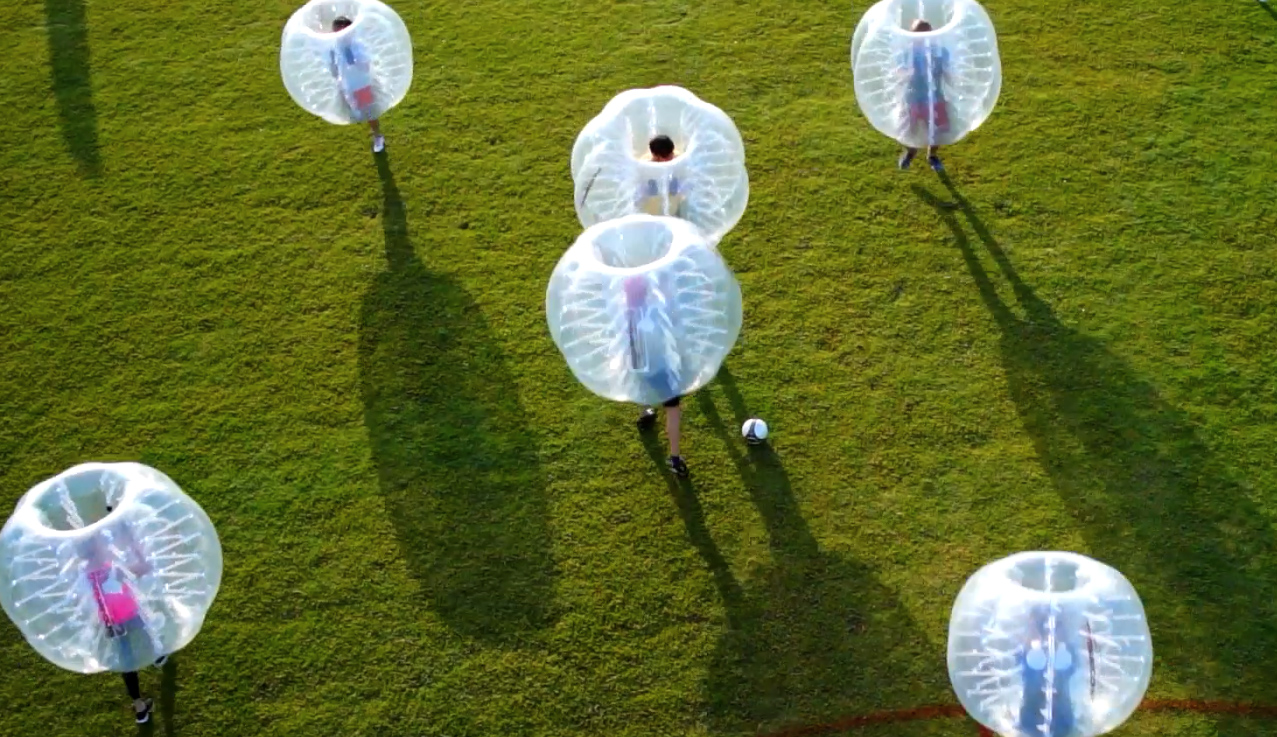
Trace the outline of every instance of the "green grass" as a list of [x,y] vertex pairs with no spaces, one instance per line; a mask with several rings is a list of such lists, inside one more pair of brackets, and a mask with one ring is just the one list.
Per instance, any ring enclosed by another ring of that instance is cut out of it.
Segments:
[[[22,2],[8,11],[0,157],[0,502],[80,460],[136,459],[168,472],[210,512],[225,548],[225,581],[201,635],[162,673],[143,674],[164,736],[279,735],[744,735],[882,710],[952,702],[943,660],[949,608],[964,579],[985,562],[1022,549],[1077,549],[1118,567],[1138,586],[1152,623],[1157,659],[1150,697],[1272,702],[1277,685],[1277,366],[1274,349],[1277,16],[1250,2],[988,2],[1000,34],[1005,86],[994,116],[947,155],[952,181],[894,170],[894,149],[856,111],[847,42],[863,6],[810,0],[397,3],[417,46],[411,94],[386,120],[388,164],[373,163],[364,130],[330,126],[296,108],[278,80],[278,36],[295,3]],[[676,82],[729,111],[747,140],[752,202],[722,247],[745,292],[745,329],[719,380],[686,403],[691,486],[673,485],[632,430],[633,409],[594,398],[576,384],[547,335],[542,306],[547,275],[577,232],[567,160],[576,132],[619,90]],[[70,674],[42,661],[9,624],[0,626],[0,734],[22,737],[133,734],[119,678]],[[1250,718],[1139,713],[1118,735],[1272,735],[1277,724]],[[866,736],[974,735],[971,722],[949,720],[857,730]],[[736,433],[748,413],[772,423],[772,451],[748,454]]]

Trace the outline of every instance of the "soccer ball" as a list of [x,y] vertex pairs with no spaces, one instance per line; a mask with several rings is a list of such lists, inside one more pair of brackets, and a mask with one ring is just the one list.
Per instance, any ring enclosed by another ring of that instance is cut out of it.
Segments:
[[751,418],[744,423],[742,427],[742,435],[748,444],[760,444],[768,437],[768,426],[764,421],[758,418]]

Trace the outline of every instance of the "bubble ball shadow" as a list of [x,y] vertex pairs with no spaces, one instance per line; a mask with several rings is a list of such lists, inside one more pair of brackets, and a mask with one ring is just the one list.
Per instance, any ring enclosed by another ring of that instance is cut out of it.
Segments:
[[934,649],[889,588],[880,582],[867,566],[821,550],[801,514],[782,463],[768,445],[750,447],[746,456],[737,446],[744,441],[724,425],[710,396],[711,387],[722,387],[741,423],[748,416],[728,368],[722,367],[715,384],[697,393],[698,404],[727,446],[768,532],[772,560],[743,584],[736,578],[712,537],[690,481],[673,479],[664,468],[663,447],[653,433],[643,437],[649,455],[667,480],[690,539],[711,572],[726,611],[727,627],[712,659],[706,689],[710,732],[719,735],[752,735],[766,729],[842,717],[944,696],[945,678],[942,653]]
[[178,689],[177,682],[177,655],[171,655],[161,668],[161,680],[159,706],[159,713],[163,723],[163,734],[167,737],[173,737],[176,733],[174,721],[175,717],[176,695]]
[[430,270],[417,256],[409,235],[407,216],[386,155],[376,156],[384,195],[382,212],[387,269],[378,276],[362,302],[359,361],[366,424],[382,493],[405,560],[432,608],[458,633],[490,641],[515,639],[549,625],[553,574],[544,473],[528,427],[533,424],[519,403],[504,356],[476,302],[452,277]]
[[87,24],[84,0],[45,0],[47,38],[49,49],[53,91],[57,102],[61,132],[68,149],[84,173],[95,177],[100,171],[95,107],[93,102]]
[[[1193,698],[1241,699],[1267,693],[1277,686],[1277,669],[1270,664],[1277,647],[1277,570],[1271,523],[1195,432],[1192,418],[1163,399],[1153,385],[1098,340],[1066,326],[1018,275],[1008,256],[948,177],[940,176],[954,202],[945,203],[923,187],[913,186],[919,197],[932,206],[952,232],[981,297],[1000,330],[1000,348],[1010,394],[1045,472],[1087,540],[1090,555],[1122,571],[1135,585],[1144,600],[1159,664],[1172,667],[1175,681],[1191,688]],[[1003,301],[957,216],[960,211],[1014,295],[1014,305]]]

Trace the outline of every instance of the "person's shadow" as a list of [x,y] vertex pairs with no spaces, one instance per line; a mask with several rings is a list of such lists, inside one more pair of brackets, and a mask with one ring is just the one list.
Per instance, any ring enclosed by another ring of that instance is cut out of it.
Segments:
[[[698,404],[726,445],[767,530],[773,560],[741,584],[713,540],[691,482],[666,477],[688,534],[710,571],[726,610],[727,628],[712,659],[707,682],[708,718],[712,735],[745,735],[798,724],[809,724],[942,698],[945,680],[943,654],[934,650],[893,593],[865,565],[822,550],[804,521],[780,458],[766,445],[751,446],[742,453],[738,436],[725,426],[707,388],[697,394]],[[729,400],[738,424],[748,417],[730,371],[723,366],[715,384]],[[653,433],[643,439],[653,462],[664,471],[663,447]]]
[[169,656],[162,669],[159,705],[159,713],[162,720],[164,737],[173,737],[176,733],[175,722],[176,694],[178,689],[177,682],[177,654]]
[[92,97],[92,92],[87,23],[84,0],[45,0],[46,25],[51,67],[53,92],[57,103],[62,136],[70,152],[86,175],[95,176],[101,171],[97,139],[96,112]]
[[1256,0],[1256,2],[1273,20],[1277,20],[1277,10],[1274,10],[1270,3],[1263,0]]
[[[1066,326],[1017,274],[1008,256],[951,181],[942,175],[953,201],[946,203],[924,188],[915,186],[916,194],[933,207],[952,232],[981,297],[1001,332],[1000,346],[1010,394],[1052,485],[1087,540],[1089,554],[1124,573],[1142,596],[1153,637],[1157,668],[1170,667],[1168,679],[1191,688],[1190,698],[1265,699],[1277,683],[1277,566],[1270,518],[1231,476],[1229,467],[1214,456],[1195,431],[1193,418],[1165,401],[1154,386],[1098,340]],[[1004,302],[957,216],[960,211],[1014,295],[1014,305]]]
[[554,566],[550,551],[545,475],[504,356],[478,306],[467,291],[451,277],[428,268],[417,255],[409,234],[407,215],[386,155],[376,157],[384,194],[382,214],[387,266],[364,297],[360,321],[359,366],[367,427],[382,494],[402,552],[428,603],[455,632],[492,641],[512,640],[550,624]]

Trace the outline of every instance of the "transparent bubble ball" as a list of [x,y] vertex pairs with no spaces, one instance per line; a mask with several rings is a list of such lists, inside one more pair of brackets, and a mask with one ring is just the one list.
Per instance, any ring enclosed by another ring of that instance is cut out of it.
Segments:
[[551,335],[576,377],[595,394],[612,400],[654,405],[692,392],[711,381],[739,335],[742,318],[741,288],[722,258],[693,224],[677,218],[639,214],[606,221],[587,229],[565,253],[552,274],[547,291],[547,318]]
[[1090,737],[1107,733],[1125,722],[1139,705],[1149,685],[1153,661],[1152,644],[1143,606],[1131,583],[1115,569],[1082,555],[1065,552],[1024,552],[988,564],[969,579],[957,597],[949,623],[948,668],[951,682],[962,705],[977,721],[1004,737]]
[[[856,28],[851,47],[851,64],[857,101],[862,112],[876,129],[906,146],[921,147],[956,143],[981,125],[993,111],[1001,89],[1001,67],[994,28],[988,13],[974,0],[882,0],[865,12]],[[917,18],[928,22],[933,30],[917,33],[909,30]]]
[[[289,95],[303,108],[333,124],[350,124],[376,119],[401,102],[411,85],[413,69],[412,43],[405,24],[395,11],[378,0],[312,0],[293,13],[283,30],[280,55],[280,71]],[[349,18],[353,24],[337,32],[332,32],[332,22],[339,17]]]
[[[578,218],[585,227],[633,213],[679,217],[697,225],[711,243],[717,243],[742,218],[748,199],[748,182],[743,141],[733,121],[720,109],[677,86],[663,86],[630,90],[617,95],[580,133],[573,148],[571,163]],[[653,162],[648,143],[660,134],[670,137],[675,145],[675,157],[669,162]]]
[[88,463],[74,467],[35,486],[22,497],[0,533],[0,604],[28,641],[44,657],[62,668],[82,673],[136,671],[189,644],[200,629],[221,583],[222,548],[209,517],[167,475],[138,463]]

